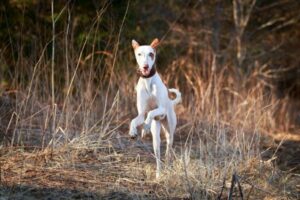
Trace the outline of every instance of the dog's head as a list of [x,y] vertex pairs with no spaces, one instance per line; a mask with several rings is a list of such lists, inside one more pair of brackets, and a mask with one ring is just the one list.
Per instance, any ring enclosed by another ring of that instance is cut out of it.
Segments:
[[139,45],[139,43],[134,40],[132,40],[132,46],[134,50],[135,55],[138,65],[140,73],[144,76],[148,76],[149,75],[151,70],[154,66],[156,55],[156,49],[159,44],[159,40],[157,38],[155,39],[154,39],[150,45]]

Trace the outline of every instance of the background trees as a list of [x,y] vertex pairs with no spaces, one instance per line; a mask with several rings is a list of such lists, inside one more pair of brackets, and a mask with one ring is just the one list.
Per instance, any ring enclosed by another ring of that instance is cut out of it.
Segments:
[[[299,123],[299,116],[295,112],[299,107],[299,51],[300,43],[299,12],[300,4],[297,0],[264,1],[245,1],[153,1],[149,2],[129,1],[55,1],[54,6],[55,28],[55,91],[58,97],[64,92],[62,88],[67,87],[78,62],[78,71],[92,72],[93,76],[87,75],[86,80],[90,79],[100,85],[108,83],[104,77],[111,77],[113,72],[117,74],[124,70],[130,78],[134,72],[134,65],[130,42],[133,37],[143,43],[148,43],[154,36],[162,39],[158,62],[159,70],[163,73],[171,73],[180,78],[168,80],[170,84],[178,84],[187,91],[194,87],[192,92],[197,95],[199,89],[192,86],[200,79],[206,83],[215,74],[220,73],[225,70],[227,74],[231,74],[234,81],[240,82],[239,86],[244,87],[252,82],[261,83],[265,93],[272,93],[280,100],[288,101],[283,112],[279,106],[277,112],[281,113],[288,110],[290,122]],[[50,88],[50,67],[52,35],[51,1],[15,1],[3,0],[0,7],[1,73],[1,91],[15,89],[22,90],[26,88],[30,81],[35,66],[39,61],[45,82],[43,92],[47,92]],[[181,70],[199,72],[195,78],[190,74],[180,77]],[[113,64],[113,69],[107,66]],[[256,78],[249,81],[251,76]]]

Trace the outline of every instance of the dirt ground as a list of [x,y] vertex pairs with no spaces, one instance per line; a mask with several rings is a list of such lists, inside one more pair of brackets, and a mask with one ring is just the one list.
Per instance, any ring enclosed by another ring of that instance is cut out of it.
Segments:
[[[191,199],[190,195],[173,197],[172,192],[168,191],[162,183],[155,181],[154,177],[155,161],[152,152],[151,138],[149,137],[143,140],[132,140],[126,135],[121,135],[103,144],[102,148],[88,149],[78,149],[66,148],[42,151],[28,147],[24,149],[14,147],[15,149],[1,147],[1,184],[0,191],[1,199],[157,199],[161,198],[166,199]],[[289,181],[291,181],[296,185],[294,193],[300,192],[300,156],[300,140],[287,140],[283,141],[274,139],[269,136],[262,139],[262,158],[266,160],[273,159],[273,164],[281,170],[290,174]],[[181,136],[177,134],[174,147],[179,149],[183,144]],[[164,144],[162,150],[164,151],[165,147]]]

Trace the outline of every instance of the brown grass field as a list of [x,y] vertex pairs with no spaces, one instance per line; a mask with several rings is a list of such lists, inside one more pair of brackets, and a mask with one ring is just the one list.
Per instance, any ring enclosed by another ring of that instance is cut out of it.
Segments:
[[[174,23],[162,41],[158,55],[158,70],[167,86],[178,88],[182,93],[183,101],[176,109],[178,122],[173,149],[173,161],[171,166],[163,165],[163,173],[161,179],[155,180],[155,160],[152,150],[151,135],[143,140],[139,137],[135,140],[130,139],[128,132],[129,122],[136,114],[134,87],[138,78],[135,72],[135,62],[130,44],[131,38],[122,38],[122,31],[126,31],[126,10],[119,31],[107,41],[106,50],[98,50],[95,44],[101,17],[106,11],[104,6],[85,32],[86,37],[78,48],[68,36],[69,24],[64,25],[64,33],[54,32],[47,43],[38,43],[33,56],[24,58],[21,50],[13,62],[18,66],[8,82],[1,81],[0,92],[1,130],[0,145],[0,199],[244,199],[287,200],[300,198],[300,142],[299,127],[293,123],[292,117],[297,111],[295,105],[300,102],[287,97],[278,99],[277,90],[270,86],[268,79],[280,73],[282,69],[275,69],[266,64],[253,62],[252,68],[245,76],[230,58],[221,62],[218,55],[208,45],[211,39],[205,38],[201,41],[202,48],[193,47],[195,33],[190,25],[189,33],[185,34],[183,27]],[[166,54],[164,49],[171,47],[176,49],[182,44],[187,49],[186,54]],[[164,163],[165,140],[162,133],[162,162]],[[1,50],[1,64],[5,63],[5,54]],[[164,57],[170,58],[163,66],[159,65]],[[52,12],[52,22],[59,19],[60,15],[55,17]],[[129,43],[127,47],[119,46],[121,42]],[[177,38],[187,37],[185,42]],[[199,59],[194,57],[200,53]],[[237,56],[231,52],[230,56]]]

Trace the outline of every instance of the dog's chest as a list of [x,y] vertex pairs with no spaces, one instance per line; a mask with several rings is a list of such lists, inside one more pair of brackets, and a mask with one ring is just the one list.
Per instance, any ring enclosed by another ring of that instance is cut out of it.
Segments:
[[140,78],[138,83],[136,87],[136,90],[139,91],[145,91],[149,97],[153,95],[153,94],[156,89],[155,89],[156,87],[154,85],[154,81],[151,79],[144,79]]
[[146,84],[145,87],[145,89],[147,93],[147,108],[148,110],[152,110],[158,107],[157,102],[157,100],[153,93],[154,92],[153,85],[151,84]]
[[143,83],[145,89],[149,95],[151,95],[153,90],[153,83],[152,85],[151,81],[145,81],[144,84]]
[[152,110],[157,108],[158,107],[156,99],[154,96],[150,96],[147,100],[147,110]]
[[155,78],[145,79],[140,78],[136,88],[138,93],[140,93],[139,92],[143,94],[143,98],[146,104],[145,106],[147,111],[155,109],[158,107],[158,103],[156,95],[157,91],[157,88],[155,83],[156,79]]

